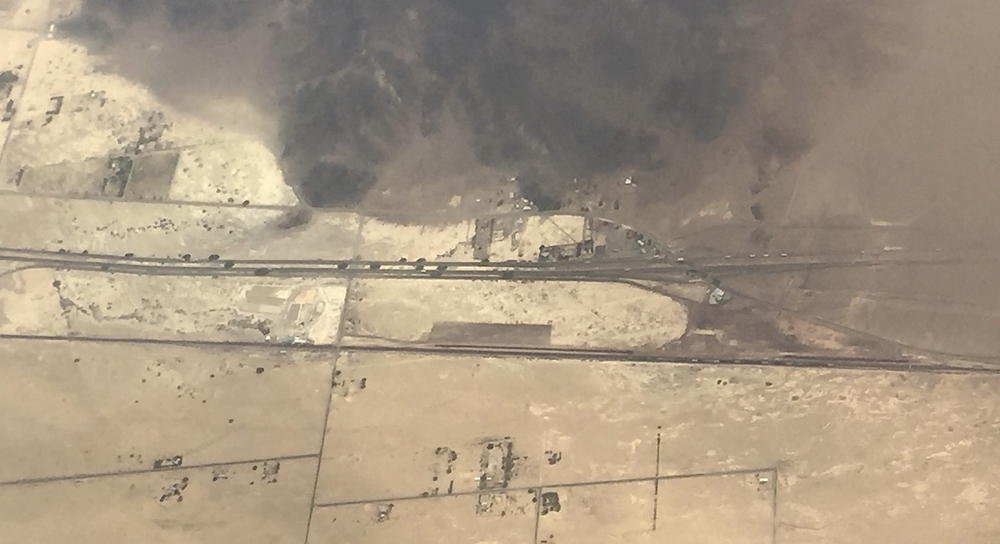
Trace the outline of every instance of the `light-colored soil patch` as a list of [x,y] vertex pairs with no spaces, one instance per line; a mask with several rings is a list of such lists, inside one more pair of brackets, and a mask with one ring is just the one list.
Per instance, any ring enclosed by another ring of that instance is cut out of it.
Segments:
[[[531,541],[534,529],[535,505],[532,501],[533,493],[522,492],[517,494],[471,495],[456,497],[439,497],[425,500],[401,501],[316,508],[314,513],[309,542],[313,544],[339,544],[343,543],[390,544],[413,542],[450,544],[457,542],[487,542],[495,544],[520,544]],[[491,512],[483,512],[480,504],[494,499],[501,504],[492,505]]]
[[[360,218],[356,213],[315,210],[306,224],[291,226],[289,218],[299,211],[292,210],[278,217],[256,231],[246,239],[235,240],[222,250],[226,255],[245,255],[249,258],[275,260],[323,259],[328,260],[348,260],[356,257],[358,250],[358,234]],[[407,243],[405,236],[395,241],[401,245]]]
[[494,229],[493,241],[490,247],[490,261],[516,260],[523,261],[537,261],[541,246],[573,244],[583,241],[586,221],[583,216],[563,215],[552,215],[548,216],[529,216],[502,221],[513,228],[507,229],[501,228],[499,219]]
[[466,262],[473,261],[473,245],[472,240],[475,233],[475,221],[469,221],[439,225],[406,225],[387,222],[376,219],[366,219],[362,229],[361,257],[365,259],[389,261],[405,258],[412,261],[422,258],[429,260],[452,260]]
[[[774,469],[777,473],[776,533],[779,541],[836,542],[941,542],[955,534],[974,535],[977,542],[990,542],[1000,526],[988,513],[1000,502],[1000,471],[989,459],[998,442],[991,429],[1000,423],[1000,413],[991,401],[997,377],[864,371],[565,362],[356,353],[340,359],[320,483],[320,500],[344,501],[445,492],[452,479],[456,490],[475,489],[484,444],[497,440],[511,441],[515,455],[509,489],[556,490],[564,484],[635,478],[651,481],[657,472],[665,478],[712,474],[719,477],[661,480],[656,542],[670,535],[682,542],[701,542],[710,535],[724,541],[768,543]],[[559,515],[580,518],[579,525],[597,523],[588,517],[606,516],[600,534],[634,535],[648,529],[653,505],[624,499],[586,514],[576,511],[589,506],[569,500]],[[608,514],[629,504],[648,505],[647,516]],[[581,542],[607,542],[607,538],[581,535]],[[609,497],[595,492],[590,508]]]
[[[144,256],[177,257],[188,252],[195,258],[203,258],[251,238],[282,217],[283,212],[278,210],[149,203],[87,201],[2,194],[0,198],[0,231],[5,234],[4,247],[56,251],[62,249],[78,253],[85,250],[91,253],[118,254],[133,253]],[[228,251],[223,257],[238,258],[246,255]]]
[[342,280],[316,280],[225,277],[163,277],[83,272],[61,272],[38,269],[15,273],[8,277],[0,294],[5,315],[0,331],[11,334],[44,335],[63,334],[74,336],[109,338],[166,339],[228,342],[299,342],[329,344],[336,343],[346,286]]
[[[59,39],[47,39],[34,44],[37,51],[33,63],[22,60],[26,67],[20,73],[26,89],[16,97],[17,114],[9,124],[10,138],[0,162],[0,181],[7,190],[38,193],[38,187],[16,185],[20,168],[85,161],[92,158],[159,151],[182,148],[174,185],[170,187],[168,199],[181,201],[294,205],[298,199],[284,182],[282,173],[271,151],[235,128],[227,128],[185,113],[159,101],[149,90],[133,82],[99,69],[98,60],[79,44]],[[34,52],[21,43],[31,34],[0,31],[4,39],[11,42],[11,54],[24,50],[17,58],[30,57]],[[139,152],[133,147],[139,137],[163,130],[156,140],[141,145]],[[62,108],[53,114],[57,98]]]
[[435,322],[467,322],[552,325],[552,344],[558,346],[612,348],[656,348],[677,339],[684,333],[687,323],[686,307],[672,299],[629,286],[615,283],[555,282],[517,282],[462,280],[412,280],[380,279],[357,281],[352,288],[348,309],[346,335],[362,339],[413,342],[426,341]]
[[233,203],[246,202],[257,205],[275,205],[294,206],[298,201],[290,187],[284,183],[281,170],[272,153],[259,142],[236,142],[217,146],[200,146],[182,150],[169,195],[172,200],[206,202],[223,201]]
[[55,341],[6,340],[0,347],[0,376],[5,388],[0,396],[0,424],[5,430],[5,440],[0,443],[0,482],[81,475],[152,470],[157,460],[180,456],[184,466],[306,455],[318,452],[329,389],[319,385],[329,383],[333,370],[333,358],[320,354],[239,351],[183,347]]
[[92,479],[68,480],[39,484],[0,487],[0,530],[12,542],[97,542],[115,543],[133,540],[169,544],[186,544],[198,539],[204,542],[235,542],[259,544],[300,544],[304,537],[304,529],[310,508],[310,485],[315,469],[315,460],[282,461],[280,473],[273,484],[261,480],[257,464],[234,465],[226,468],[227,478],[221,479],[213,467]]
[[[542,511],[546,513],[539,517],[539,537],[555,542],[564,541],[576,542],[587,541],[607,542],[615,541],[639,544],[655,543],[660,535],[653,533],[654,485],[652,481],[574,487],[570,488],[545,488],[543,493],[552,494],[559,504],[556,511],[543,500]],[[671,542],[676,538],[671,533]]]

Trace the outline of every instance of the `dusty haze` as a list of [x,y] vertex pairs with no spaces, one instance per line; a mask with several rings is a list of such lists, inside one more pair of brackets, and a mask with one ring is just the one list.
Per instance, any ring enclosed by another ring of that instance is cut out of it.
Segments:
[[[83,13],[68,27],[109,59],[108,68],[142,80],[169,99],[195,107],[209,95],[239,95],[274,113],[273,125],[260,127],[281,155],[290,180],[313,205],[355,204],[377,179],[391,185],[420,184],[447,177],[459,185],[461,174],[481,165],[524,177],[542,186],[542,194],[557,200],[569,181],[633,170],[651,183],[663,198],[675,199],[692,191],[706,173],[706,162],[721,145],[745,147],[764,168],[799,157],[821,138],[810,106],[831,94],[865,91],[883,73],[901,70],[918,44],[914,2],[899,1],[685,0],[639,1],[604,0],[533,2],[515,0],[315,1],[263,2],[252,0],[88,0]],[[415,146],[445,156],[436,165],[416,168],[401,164]],[[470,174],[464,184],[484,183]]]
[[1000,292],[994,285],[1000,228],[1000,179],[996,158],[1000,140],[1000,4],[991,0],[639,0],[297,1],[87,0],[86,9],[65,27],[107,60],[106,68],[144,82],[165,99],[225,123],[239,123],[269,143],[281,159],[286,178],[310,205],[417,211],[447,207],[448,202],[513,176],[541,209],[566,207],[572,189],[589,185],[610,193],[629,174],[639,183],[618,218],[651,231],[676,250],[826,254],[847,251],[971,249],[984,254],[982,262],[785,277],[750,278],[734,284],[772,304],[943,353],[991,356],[999,350]]

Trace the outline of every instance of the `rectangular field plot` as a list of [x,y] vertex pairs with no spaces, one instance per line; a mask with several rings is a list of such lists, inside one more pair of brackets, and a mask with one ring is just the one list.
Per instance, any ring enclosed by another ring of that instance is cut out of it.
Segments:
[[399,501],[319,507],[313,513],[308,544],[395,544],[399,543],[444,544],[523,544],[531,541],[535,518],[534,492],[521,490],[491,494],[434,497]]
[[0,486],[0,532],[4,543],[69,543],[90,544],[133,543],[183,544],[195,543],[300,544],[303,540],[307,524],[316,460],[306,459],[262,464],[248,464],[161,471],[78,480],[63,480],[44,483]]
[[740,473],[661,480],[659,484],[657,506],[656,542],[675,544],[770,544],[773,540],[775,471],[756,473]]
[[631,544],[770,544],[773,538],[773,499],[774,471],[757,473],[730,473],[717,475],[665,478],[625,482],[541,488],[540,495],[538,537],[537,544],[627,542]]
[[0,345],[0,430],[0,481],[44,479],[79,474],[113,473],[152,469],[158,460],[180,458],[184,466],[316,454],[320,443],[333,361],[320,354],[247,352],[171,346],[5,340]]
[[317,492],[317,503],[367,502],[384,497],[409,497],[466,493],[508,485],[525,488],[537,484],[541,438],[539,423],[522,400],[532,387],[522,365],[496,360],[446,359],[397,354],[346,353],[339,359]]
[[[538,544],[572,543],[577,544],[621,542],[632,544],[645,544],[659,542],[653,532],[654,484],[652,480],[635,482],[543,488],[540,497]],[[667,539],[661,542],[673,542]]]

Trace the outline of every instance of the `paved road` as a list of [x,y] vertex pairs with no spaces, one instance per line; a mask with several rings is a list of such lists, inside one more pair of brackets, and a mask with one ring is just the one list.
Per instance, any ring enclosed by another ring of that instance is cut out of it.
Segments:
[[840,268],[1000,261],[1000,255],[981,253],[954,253],[932,252],[916,253],[844,254],[809,256],[769,255],[701,259],[697,263],[670,258],[547,262],[465,262],[419,261],[413,262],[385,261],[267,260],[225,259],[215,255],[200,259],[188,257],[166,258],[125,255],[106,255],[0,248],[0,261],[24,263],[23,268],[48,268],[153,275],[321,277],[431,277],[457,279],[582,280],[613,280],[617,279],[682,281],[698,277],[723,277],[736,275],[778,273],[825,268]]
[[123,343],[242,349],[251,350],[270,350],[283,353],[287,351],[362,351],[461,355],[491,357],[513,356],[540,359],[569,359],[657,364],[705,364],[735,366],[776,366],[794,368],[813,368],[942,373],[969,373],[1000,374],[1000,366],[959,361],[946,363],[941,363],[922,358],[907,357],[857,357],[799,354],[783,354],[772,356],[721,357],[687,356],[658,351],[601,349],[565,347],[490,346],[434,344],[382,345],[352,344],[350,337],[337,344],[314,345],[310,344],[274,344],[255,342],[224,342],[129,338],[0,334],[0,339],[82,343]]
[[[747,256],[694,263],[672,259],[569,261],[550,263],[509,262],[505,263],[471,262],[328,261],[316,260],[244,260],[164,258],[87,254],[0,248],[0,261],[22,263],[21,269],[30,268],[62,269],[162,276],[265,276],[288,277],[358,277],[606,281],[639,280],[673,282],[746,274],[782,272],[827,267],[888,266],[922,263],[967,262],[971,259],[994,259],[991,255],[930,253],[920,254],[797,256]],[[703,359],[664,354],[617,351],[534,349],[515,347],[428,346],[412,348],[389,346],[344,346],[345,349],[411,350],[441,350],[456,353],[471,352],[498,355],[544,356],[628,360],[642,362],[673,362],[823,367],[839,368],[915,370],[919,368],[931,368],[937,371],[967,371],[969,366],[946,366],[910,358],[894,360],[879,359],[793,356],[762,358]],[[143,341],[123,338],[114,341]],[[296,345],[293,349],[309,349]]]

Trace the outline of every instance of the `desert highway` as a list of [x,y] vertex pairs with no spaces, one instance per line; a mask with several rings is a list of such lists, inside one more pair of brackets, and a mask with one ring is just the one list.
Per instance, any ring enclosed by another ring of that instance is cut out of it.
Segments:
[[829,268],[876,267],[999,261],[1000,256],[980,253],[946,253],[942,252],[814,255],[792,256],[786,254],[711,258],[701,259],[697,262],[667,257],[639,259],[575,260],[552,262],[528,262],[518,261],[496,262],[414,261],[330,260],[265,260],[229,259],[215,255],[199,258],[184,255],[176,257],[152,257],[29,250],[12,248],[0,248],[0,262],[19,263],[18,269],[39,268],[170,276],[380,277],[427,277],[456,279],[583,280],[613,280],[618,279],[680,281],[697,278],[793,272]]

